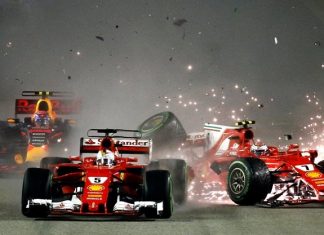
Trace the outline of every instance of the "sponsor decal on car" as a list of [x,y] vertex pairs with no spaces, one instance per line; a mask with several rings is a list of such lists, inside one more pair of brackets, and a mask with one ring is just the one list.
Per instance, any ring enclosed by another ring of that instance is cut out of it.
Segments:
[[98,184],[94,185],[90,185],[87,187],[89,191],[94,191],[97,192],[102,191],[106,188],[102,185],[96,185]]
[[322,173],[315,171],[310,171],[305,174],[307,177],[314,179],[323,177],[322,176]]
[[324,180],[322,179],[314,182],[318,185],[324,185]]
[[91,145],[96,143],[91,139],[89,139],[85,141],[85,144],[88,144]]
[[117,140],[115,143],[118,145],[126,146],[143,147],[149,146],[150,144],[151,143],[147,140],[130,139],[120,139],[122,140]]
[[87,200],[102,200],[102,194],[91,194],[87,196]]

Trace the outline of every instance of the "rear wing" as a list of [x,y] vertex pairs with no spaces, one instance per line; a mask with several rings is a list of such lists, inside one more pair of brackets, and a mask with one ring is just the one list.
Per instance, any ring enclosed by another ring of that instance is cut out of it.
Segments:
[[229,126],[206,123],[204,125],[204,130],[206,141],[206,151],[213,147],[221,138],[225,131],[229,129],[238,129],[238,127]]
[[15,115],[24,114],[33,114],[40,110],[47,111],[51,114],[53,113],[63,115],[76,114],[80,112],[80,104],[81,104],[80,100],[72,99],[51,99],[48,97],[73,97],[74,93],[70,92],[60,91],[22,91],[22,96],[27,97],[38,97],[36,98],[28,98],[16,99],[15,108]]
[[216,143],[218,139],[220,139],[225,130],[230,129],[238,129],[238,127],[227,126],[223,125],[219,125],[207,123],[205,123],[204,126],[204,131],[202,132],[197,132],[189,133],[187,136],[185,144],[186,146],[197,147],[202,146],[207,148],[208,149],[214,144]]
[[[77,114],[80,113],[81,101],[79,100],[56,99],[55,99],[43,99],[45,103],[46,102],[50,102],[50,105],[48,104],[56,114],[63,115]],[[34,114],[37,109],[37,107],[36,106],[40,99],[16,99],[15,108],[15,113],[16,115],[23,114]]]
[[[135,138],[112,138],[115,144],[115,146],[120,154],[142,154],[151,156],[152,148],[152,142],[151,140],[147,140]],[[96,137],[92,138],[81,138],[80,141],[80,156],[85,153],[96,153],[99,151],[101,142],[103,138],[99,138]]]
[[74,95],[72,92],[58,91],[23,91],[22,94],[22,96],[27,96],[40,97],[44,98],[49,97],[65,97],[70,96],[70,97]]
[[186,142],[185,144],[191,146],[204,146],[205,144],[206,137],[205,132],[192,132],[194,133],[190,133],[187,135]]

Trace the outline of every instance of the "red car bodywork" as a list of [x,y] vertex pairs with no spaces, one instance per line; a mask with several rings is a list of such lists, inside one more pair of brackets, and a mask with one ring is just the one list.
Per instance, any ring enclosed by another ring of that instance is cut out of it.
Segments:
[[[151,154],[152,141],[143,139],[139,137],[118,136],[113,134],[124,131],[134,133],[139,133],[135,130],[107,129],[90,129],[92,130],[107,134],[103,137],[88,135],[88,138],[81,138],[80,155],[68,158],[44,158],[41,162],[41,168],[29,168],[25,173],[22,194],[22,211],[24,215],[31,217],[66,214],[85,215],[116,215],[139,216],[143,214],[150,218],[169,218],[172,213],[173,204],[172,193],[172,183],[169,172],[165,170],[152,170],[146,171],[147,164],[150,160]],[[102,151],[108,151],[111,161],[101,162],[108,159],[108,155],[102,155]],[[45,179],[37,179],[38,174],[44,174]],[[136,159],[128,154],[137,154]],[[42,213],[36,211],[41,207]]]
[[[129,171],[135,169],[144,170],[144,166],[140,165],[132,165],[138,160],[133,158],[116,158],[116,165],[112,167],[95,165],[96,157],[87,157],[82,160],[74,157],[73,161],[79,160],[80,164],[70,163],[63,163],[55,166],[53,178],[53,184],[58,183],[61,185],[64,194],[73,194],[78,188],[73,186],[73,182],[77,185],[81,183],[79,179],[82,179],[82,193],[79,198],[82,203],[79,210],[70,210],[59,206],[53,207],[51,214],[64,214],[68,213],[73,214],[86,214],[111,215],[115,214],[132,215],[138,215],[139,211],[112,211],[107,208],[107,202],[111,185],[118,180],[122,180],[127,186],[123,187],[124,192],[130,194],[139,200],[141,196],[132,185],[137,186],[142,183],[143,179],[141,174],[135,174]],[[64,168],[68,169],[73,172],[62,175],[60,175],[60,171],[64,170]]]
[[211,182],[216,181],[223,185],[228,185],[228,173],[229,167],[235,160],[247,158],[257,158],[263,161],[266,165],[271,174],[273,186],[271,193],[268,194],[265,203],[293,204],[306,203],[315,201],[320,202],[324,201],[324,168],[319,164],[315,164],[315,159],[317,156],[317,150],[302,151],[297,144],[292,144],[284,151],[280,151],[277,147],[271,146],[267,146],[267,151],[257,154],[250,148],[255,144],[253,130],[243,122],[243,127],[236,127],[208,124],[204,126],[205,131],[191,134],[188,139],[187,146],[191,147],[203,144],[204,152],[201,158],[195,161],[191,161],[195,175],[196,181],[203,182]]

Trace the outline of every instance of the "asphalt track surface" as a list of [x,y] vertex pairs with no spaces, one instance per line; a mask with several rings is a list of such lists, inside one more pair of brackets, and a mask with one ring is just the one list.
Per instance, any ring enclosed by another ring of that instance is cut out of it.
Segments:
[[67,216],[59,218],[33,219],[24,217],[20,212],[20,203],[22,176],[12,177],[0,178],[0,234],[71,234],[75,235],[86,234],[139,234],[143,235],[164,234],[235,234],[324,234],[324,206],[320,205],[305,205],[297,207],[281,208],[241,207],[230,204],[216,204],[206,203],[200,205],[190,202],[184,207],[177,207],[174,214],[171,219],[163,220],[148,220],[144,218],[131,219],[116,217],[111,218],[103,217],[75,217]]

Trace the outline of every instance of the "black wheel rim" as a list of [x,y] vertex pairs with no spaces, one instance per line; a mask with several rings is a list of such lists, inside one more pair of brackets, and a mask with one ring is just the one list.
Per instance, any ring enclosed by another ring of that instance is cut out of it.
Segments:
[[230,180],[229,185],[232,193],[233,192],[235,194],[241,194],[244,189],[246,185],[246,178],[244,173],[242,169],[238,168],[235,168],[230,174]]

